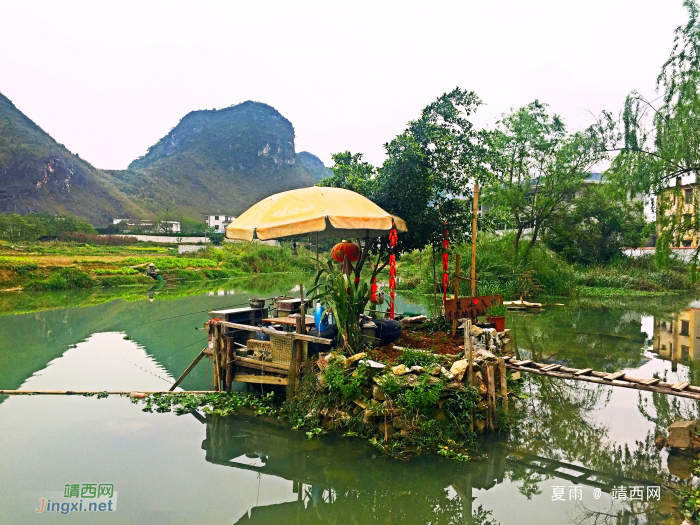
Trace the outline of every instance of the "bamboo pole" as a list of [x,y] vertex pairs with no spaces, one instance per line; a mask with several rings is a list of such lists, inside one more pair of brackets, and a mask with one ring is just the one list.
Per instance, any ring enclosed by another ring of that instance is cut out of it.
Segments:
[[[460,270],[460,254],[456,254],[455,261],[455,270],[454,293],[454,299],[459,299]],[[453,338],[456,335],[457,321],[455,318],[452,322],[452,332],[451,334]]]
[[203,349],[186,369],[167,391],[171,392],[174,391],[184,378],[192,371],[199,362],[206,354],[206,350]]
[[479,189],[478,183],[474,183],[473,200],[473,209],[472,228],[471,251],[471,271],[470,275],[471,283],[471,297],[476,297],[476,271],[475,267],[476,257],[476,250],[477,230],[478,226],[477,219],[478,211]]
[[211,324],[218,324],[223,327],[226,327],[253,332],[257,332],[275,335],[303,341],[312,342],[328,345],[332,344],[333,341],[329,339],[316,337],[304,334],[299,334],[292,332],[284,332],[268,328],[221,321],[217,321]]

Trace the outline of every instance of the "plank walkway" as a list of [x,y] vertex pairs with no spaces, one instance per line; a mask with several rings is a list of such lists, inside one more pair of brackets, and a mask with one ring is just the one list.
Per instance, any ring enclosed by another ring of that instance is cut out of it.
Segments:
[[700,400],[700,387],[693,386],[688,382],[666,383],[657,378],[647,378],[647,379],[632,377],[623,372],[617,372],[611,373],[596,371],[590,368],[581,369],[565,367],[561,365],[535,362],[529,359],[519,360],[513,356],[505,356],[504,360],[507,368],[514,370],[557,378],[589,382],[653,392]]

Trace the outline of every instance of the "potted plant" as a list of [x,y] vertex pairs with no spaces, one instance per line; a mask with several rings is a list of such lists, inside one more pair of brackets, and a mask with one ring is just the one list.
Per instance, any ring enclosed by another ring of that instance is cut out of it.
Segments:
[[495,327],[498,332],[502,332],[505,328],[505,315],[508,309],[502,304],[493,304],[487,311],[486,309],[485,315],[487,322],[494,323]]

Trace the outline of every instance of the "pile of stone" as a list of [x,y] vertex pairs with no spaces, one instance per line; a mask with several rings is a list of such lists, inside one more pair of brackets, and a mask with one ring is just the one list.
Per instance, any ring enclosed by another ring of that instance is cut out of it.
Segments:
[[[476,326],[471,326],[469,334],[471,347],[476,350],[483,350],[497,355],[501,355],[510,351],[512,340],[509,329],[499,332],[493,328],[483,328]],[[461,326],[466,329],[466,323]]]
[[[393,383],[405,389],[414,388],[418,385],[434,385],[441,382],[444,386],[433,417],[439,420],[445,417],[442,407],[447,398],[452,394],[466,389],[470,382],[484,398],[476,407],[484,410],[492,404],[495,415],[495,392],[502,396],[507,396],[507,389],[505,385],[505,362],[493,353],[480,349],[472,353],[471,377],[469,377],[469,360],[461,355],[450,364],[436,364],[424,367],[418,365],[409,367],[403,364],[391,367],[367,358],[364,352],[348,358],[334,352],[320,356],[318,363],[322,372],[317,376],[323,387],[323,371],[331,360],[339,360],[347,367],[353,367],[362,362],[368,371],[366,383],[361,389],[365,399],[355,399],[354,415],[362,412],[364,425],[376,427],[388,437],[397,433],[404,435],[411,431],[412,420],[404,417],[402,410],[388,401],[382,387],[390,377]],[[491,379],[494,383],[489,401],[486,366],[492,366]],[[485,422],[476,420],[477,428],[483,430]],[[493,340],[500,340],[498,334],[489,334]]]

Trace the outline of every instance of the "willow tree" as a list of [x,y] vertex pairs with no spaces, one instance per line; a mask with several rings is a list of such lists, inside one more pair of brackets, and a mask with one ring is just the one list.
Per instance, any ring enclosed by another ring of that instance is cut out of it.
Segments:
[[657,80],[657,92],[661,95],[651,100],[634,90],[626,99],[624,108],[618,118],[606,111],[599,123],[599,130],[607,151],[616,153],[608,175],[625,185],[632,193],[643,193],[649,196],[666,196],[657,200],[656,215],[660,233],[657,243],[657,266],[667,266],[669,257],[669,245],[676,243],[687,233],[700,231],[700,215],[698,211],[698,198],[694,199],[694,211],[690,218],[681,212],[682,206],[676,206],[677,213],[667,213],[675,201],[682,203],[681,186],[684,176],[695,176],[700,168],[700,11],[696,0],[684,0],[689,17],[687,23],[677,28],[671,54],[663,65]]

